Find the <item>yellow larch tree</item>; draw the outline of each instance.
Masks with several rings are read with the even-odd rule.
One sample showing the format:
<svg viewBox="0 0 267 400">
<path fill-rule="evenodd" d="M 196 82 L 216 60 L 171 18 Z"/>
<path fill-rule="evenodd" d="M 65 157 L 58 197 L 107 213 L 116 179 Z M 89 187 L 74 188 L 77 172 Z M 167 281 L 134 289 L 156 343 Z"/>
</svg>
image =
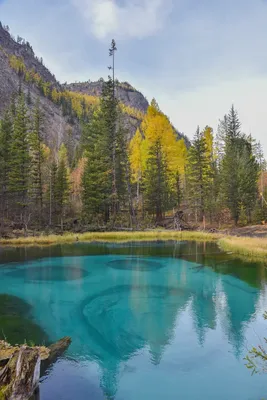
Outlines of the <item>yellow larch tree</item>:
<svg viewBox="0 0 267 400">
<path fill-rule="evenodd" d="M 185 167 L 187 160 L 187 148 L 183 139 L 178 140 L 177 135 L 167 116 L 161 112 L 155 100 L 152 100 L 151 104 L 148 108 L 147 113 L 144 118 L 139 129 L 138 128 L 135 135 L 132 139 L 129 146 L 129 153 L 132 175 L 132 182 L 137 184 L 137 190 L 139 190 L 142 178 L 148 162 L 150 149 L 156 142 L 160 142 L 167 164 L 167 168 L 169 172 L 169 179 L 171 186 L 175 187 L 177 178 L 177 173 L 180 177 L 184 177 Z"/>
</svg>

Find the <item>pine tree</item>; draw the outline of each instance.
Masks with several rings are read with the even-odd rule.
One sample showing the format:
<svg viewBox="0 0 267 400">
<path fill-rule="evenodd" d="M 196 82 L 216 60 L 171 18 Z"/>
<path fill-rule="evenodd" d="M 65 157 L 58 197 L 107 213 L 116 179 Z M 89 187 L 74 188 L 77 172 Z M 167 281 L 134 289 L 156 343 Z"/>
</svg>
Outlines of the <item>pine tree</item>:
<svg viewBox="0 0 267 400">
<path fill-rule="evenodd" d="M 241 129 L 241 124 L 239 120 L 238 114 L 234 107 L 234 105 L 232 105 L 232 106 L 227 117 L 227 133 L 226 131 L 227 138 L 228 140 L 232 140 L 240 137 L 241 136 L 241 132 L 240 127 Z"/>
<path fill-rule="evenodd" d="M 144 189 L 145 207 L 147 211 L 151 214 L 155 215 L 157 223 L 161 220 L 165 211 L 167 210 L 171 203 L 171 194 L 172 196 L 170 185 L 168 179 L 168 174 L 166 158 L 164 155 L 160 138 L 149 148 L 149 156 L 147 161 L 147 165 L 144 174 Z"/>
<path fill-rule="evenodd" d="M 57 164 L 54 159 L 50 165 L 49 182 L 48 200 L 49 206 L 49 226 L 52 226 L 56 219 L 57 215 L 56 192 L 57 172 Z"/>
<path fill-rule="evenodd" d="M 109 163 L 111 168 L 112 180 L 112 185 L 110 201 L 111 205 L 111 211 L 113 223 L 114 224 L 116 219 L 116 215 L 118 210 L 118 203 L 117 180 L 116 172 L 117 170 L 116 154 L 117 144 L 117 130 L 118 108 L 118 102 L 114 95 L 114 81 L 109 77 L 108 81 L 103 83 L 102 94 L 100 104 L 101 111 L 103 118 L 104 122 L 104 126 L 107 142 L 108 147 L 107 149 L 109 157 Z"/>
<path fill-rule="evenodd" d="M 13 127 L 12 116 L 11 112 L 9 110 L 5 112 L 4 117 L 2 121 L 0 121 L 0 185 L 1 207 L 1 219 L 4 223 L 4 219 L 7 215 L 8 200 L 7 196 L 8 192 L 8 179 L 10 167 L 10 150 L 12 134 Z"/>
<path fill-rule="evenodd" d="M 111 184 L 111 159 L 109 151 L 107 130 L 106 129 L 106 125 L 101 108 L 95 112 L 91 121 L 86 127 L 86 133 L 84 133 L 85 141 L 85 152 L 86 162 L 82 179 L 83 192 L 82 195 L 84 216 L 91 222 L 96 218 L 108 223 L 110 210 Z"/>
<path fill-rule="evenodd" d="M 237 225 L 240 215 L 240 204 L 242 203 L 248 214 L 248 219 L 251 220 L 251 213 L 257 197 L 258 189 L 259 165 L 253 153 L 253 150 L 250 138 L 241 134 L 241 125 L 236 111 L 233 106 L 232 106 L 227 119 L 227 130 L 225 138 L 224 153 L 220 167 L 221 179 L 221 192 L 226 204 L 230 210 L 232 217 Z"/>
<path fill-rule="evenodd" d="M 116 160 L 116 190 L 118 199 L 117 210 L 119 211 L 122 206 L 126 204 L 127 188 L 127 167 L 128 159 L 126 137 L 126 131 L 124 127 L 125 122 L 122 117 L 122 113 L 119 113 L 118 118 L 117 126 L 116 143 L 116 152 L 115 156 Z"/>
<path fill-rule="evenodd" d="M 67 164 L 67 152 L 65 146 L 61 145 L 59 152 L 59 159 L 57 171 L 56 176 L 55 189 L 54 187 L 55 195 L 55 199 L 56 209 L 57 215 L 60 221 L 62 231 L 63 230 L 64 218 L 66 213 L 66 209 L 69 201 L 70 187 L 69 176 L 69 172 Z"/>
<path fill-rule="evenodd" d="M 237 165 L 237 161 L 239 153 L 240 144 L 240 136 L 241 138 L 240 127 L 241 125 L 236 111 L 232 105 L 229 113 L 227 117 L 227 123 L 225 135 L 224 140 L 224 155 L 221 162 L 221 188 L 226 204 L 230 210 L 233 218 L 236 224 L 237 224 L 239 216 L 239 206 L 240 202 L 239 189 L 239 182 Z"/>
<path fill-rule="evenodd" d="M 8 177 L 8 188 L 10 196 L 10 201 L 12 201 L 14 206 L 18 212 L 25 228 L 27 226 L 29 214 L 27 216 L 29 180 L 30 160 L 28 137 L 28 122 L 27 111 L 23 93 L 18 100 L 14 122 L 11 146 L 10 147 L 10 167 Z"/>
<path fill-rule="evenodd" d="M 195 211 L 196 215 L 196 219 L 202 221 L 205 225 L 205 217 L 208 207 L 207 205 L 210 194 L 208 188 L 209 190 L 211 175 L 210 161 L 207 144 L 204 134 L 198 127 L 191 147 L 189 151 L 188 158 L 188 165 L 187 176 L 189 191 L 189 200 Z"/>
<path fill-rule="evenodd" d="M 238 157 L 238 166 L 237 164 L 238 172 L 238 177 L 239 187 L 240 199 L 247 213 L 247 218 L 248 222 L 251 222 L 253 209 L 255 206 L 258 195 L 258 182 L 260 171 L 260 167 L 253 153 L 252 143 L 250 139 L 244 136 L 242 137 Z"/>
<path fill-rule="evenodd" d="M 39 100 L 38 100 L 34 109 L 33 124 L 32 130 L 29 137 L 30 146 L 31 162 L 31 200 L 33 204 L 33 209 L 36 214 L 39 221 L 39 225 L 42 225 L 43 219 L 43 180 L 42 167 L 44 160 L 43 148 L 42 137 L 42 118 L 40 108 Z"/>
<path fill-rule="evenodd" d="M 210 126 L 206 126 L 203 132 L 203 134 L 206 146 L 206 153 L 207 169 L 205 178 L 206 182 L 206 194 L 207 192 L 206 201 L 206 209 L 209 214 L 210 222 L 211 224 L 216 210 L 217 205 L 218 207 L 218 199 L 219 189 L 218 172 L 214 144 L 214 139 L 213 130 Z"/>
<path fill-rule="evenodd" d="M 103 83 L 102 92 L 99 108 L 93 115 L 90 123 L 85 125 L 85 132 L 83 136 L 83 140 L 86 152 L 87 161 L 85 167 L 82 181 L 83 189 L 83 207 L 84 213 L 91 222 L 94 217 L 100 217 L 101 214 L 105 223 L 109 222 L 111 217 L 111 222 L 114 227 L 117 215 L 122 204 L 125 203 L 127 186 L 126 185 L 126 177 L 127 155 L 125 139 L 125 132 L 118 108 L 118 102 L 114 94 L 114 83 L 110 76 L 108 81 Z"/>
</svg>

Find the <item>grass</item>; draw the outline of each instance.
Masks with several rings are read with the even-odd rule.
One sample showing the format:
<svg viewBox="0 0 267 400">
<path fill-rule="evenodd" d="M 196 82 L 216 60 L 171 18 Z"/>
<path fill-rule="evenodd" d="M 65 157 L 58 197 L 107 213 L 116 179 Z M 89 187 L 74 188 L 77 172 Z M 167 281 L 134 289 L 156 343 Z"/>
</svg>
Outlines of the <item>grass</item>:
<svg viewBox="0 0 267 400">
<path fill-rule="evenodd" d="M 90 232 L 81 234 L 67 233 L 63 235 L 55 235 L 31 237 L 23 237 L 12 239 L 0 239 L 0 245 L 25 246 L 40 246 L 65 243 L 83 242 L 104 241 L 123 242 L 132 241 L 175 240 L 186 240 L 209 241 L 216 241 L 222 236 L 201 231 L 184 232 L 170 231 L 164 231 L 152 230 L 154 231 L 134 232 Z"/>
<path fill-rule="evenodd" d="M 150 230 L 152 231 L 132 232 L 127 231 L 119 232 L 90 232 L 81 234 L 67 233 L 63 235 L 44 235 L 33 237 L 23 237 L 12 239 L 0 239 L 0 245 L 5 246 L 41 246 L 80 242 L 109 242 L 145 241 L 168 240 L 206 241 L 216 241 L 222 250 L 233 253 L 250 261 L 267 259 L 267 238 L 257 238 L 245 237 L 227 236 L 220 234 L 209 233 L 202 231 L 185 231 L 181 232 L 169 230 Z"/>
<path fill-rule="evenodd" d="M 218 242 L 219 246 L 225 251 L 234 253 L 241 256 L 246 257 L 251 260 L 255 259 L 256 260 L 260 260 L 267 259 L 267 238 L 236 237 L 232 236 L 233 237 L 227 237 L 219 239 Z"/>
</svg>

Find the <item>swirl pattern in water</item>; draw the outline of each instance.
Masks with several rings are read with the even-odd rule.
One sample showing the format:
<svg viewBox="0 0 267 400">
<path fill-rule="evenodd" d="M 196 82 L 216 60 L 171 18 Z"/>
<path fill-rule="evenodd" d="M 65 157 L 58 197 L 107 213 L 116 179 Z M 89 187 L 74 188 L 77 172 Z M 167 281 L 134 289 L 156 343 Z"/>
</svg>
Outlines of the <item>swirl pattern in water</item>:
<svg viewBox="0 0 267 400">
<path fill-rule="evenodd" d="M 240 263 L 223 253 L 214 244 L 154 243 L 136 246 L 116 245 L 85 245 L 62 246 L 53 254 L 50 248 L 46 256 L 42 248 L 42 259 L 36 249 L 35 259 L 28 248 L 27 253 L 32 261 L 0 266 L 0 316 L 1 330 L 11 335 L 14 323 L 23 343 L 25 334 L 28 340 L 30 329 L 38 341 L 44 331 L 48 341 L 54 341 L 66 335 L 72 336 L 72 344 L 66 356 L 59 360 L 43 380 L 41 386 L 41 400 L 57 399 L 68 400 L 106 399 L 127 400 L 175 400 L 179 398 L 190 400 L 204 399 L 209 400 L 247 400 L 263 398 L 267 390 L 267 382 L 264 376 L 251 377 L 244 365 L 244 358 L 250 346 L 257 345 L 257 338 L 266 335 L 265 322 L 261 315 L 267 306 L 264 276 L 266 270 L 261 266 Z M 27 329 L 19 329 L 18 323 L 28 320 Z M 60 257 L 58 251 L 68 254 L 72 251 L 76 256 Z M 2 259 L 7 262 L 5 254 Z"/>
</svg>

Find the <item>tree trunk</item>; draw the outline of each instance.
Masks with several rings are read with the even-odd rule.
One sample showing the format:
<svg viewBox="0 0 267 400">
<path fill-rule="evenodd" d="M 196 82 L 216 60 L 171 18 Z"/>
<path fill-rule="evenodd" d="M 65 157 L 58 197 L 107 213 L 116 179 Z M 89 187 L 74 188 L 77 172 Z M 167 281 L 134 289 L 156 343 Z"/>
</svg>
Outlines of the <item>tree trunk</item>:
<svg viewBox="0 0 267 400">
<path fill-rule="evenodd" d="M 25 345 L 13 347 L 4 341 L 0 341 L 0 400 L 39 400 L 39 392 L 38 388 L 41 369 L 42 369 L 42 375 L 48 367 L 60 356 L 62 355 L 69 346 L 71 342 L 70 337 L 65 337 L 47 348 L 45 347 L 29 347 Z"/>
<path fill-rule="evenodd" d="M 19 350 L 15 351 L 5 367 L 0 372 L 0 396 L 5 400 L 28 400 L 33 394 L 39 383 L 40 369 L 41 359 L 37 348 L 30 348 L 23 345 Z"/>
</svg>

